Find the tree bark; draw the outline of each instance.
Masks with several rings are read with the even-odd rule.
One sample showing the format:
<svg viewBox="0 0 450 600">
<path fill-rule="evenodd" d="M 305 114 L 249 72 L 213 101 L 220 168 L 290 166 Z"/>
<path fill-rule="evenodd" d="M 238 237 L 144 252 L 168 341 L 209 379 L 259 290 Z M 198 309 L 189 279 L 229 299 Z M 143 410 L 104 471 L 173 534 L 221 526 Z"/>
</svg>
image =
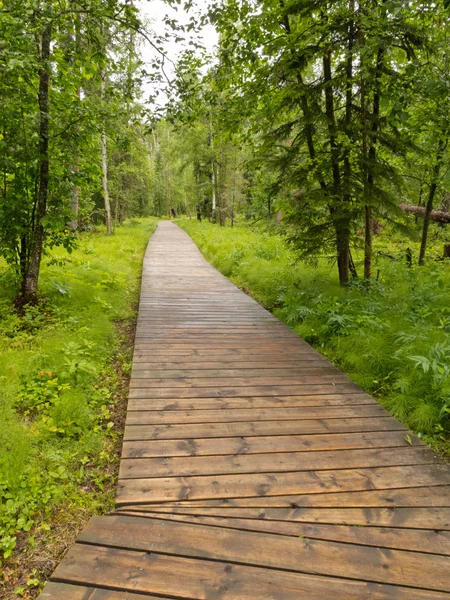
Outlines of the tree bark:
<svg viewBox="0 0 450 600">
<path fill-rule="evenodd" d="M 112 228 L 111 209 L 109 196 L 108 183 L 107 149 L 107 142 L 105 130 L 102 130 L 101 135 L 102 166 L 102 172 L 103 174 L 102 178 L 105 212 L 105 221 L 108 236 L 112 234 Z M 103 70 L 101 74 L 101 97 L 103 103 L 105 99 L 105 74 Z"/>
<path fill-rule="evenodd" d="M 41 38 L 41 64 L 39 72 L 39 89 L 38 93 L 39 115 L 39 167 L 34 228 L 30 251 L 30 262 L 23 281 L 22 292 L 26 300 L 32 300 L 36 297 L 44 240 L 44 227 L 42 222 L 46 214 L 49 182 L 49 103 L 50 76 L 51 72 L 50 58 L 51 46 L 51 23 L 44 27 Z"/>
<path fill-rule="evenodd" d="M 347 58 L 345 70 L 345 74 L 346 78 L 345 87 L 346 92 L 345 97 L 345 132 L 349 139 L 352 115 L 353 85 L 353 59 L 354 33 L 354 22 L 352 18 L 348 27 Z M 344 148 L 343 157 L 343 198 L 344 202 L 349 203 L 351 199 L 351 174 L 350 151 L 350 145 L 348 142 Z M 354 0 L 350 1 L 350 8 L 354 13 Z"/>
<path fill-rule="evenodd" d="M 419 257 L 418 264 L 423 266 L 425 257 L 430 219 L 431 211 L 432 213 L 434 199 L 438 184 L 438 180 L 442 162 L 445 145 L 443 141 L 439 140 L 436 153 L 435 163 L 433 169 L 432 179 L 429 191 L 427 203 L 425 209 L 425 213 L 423 217 L 424 221 L 423 222 L 422 236 Z"/>
<path fill-rule="evenodd" d="M 216 166 L 214 154 L 214 139 L 211 114 L 210 117 L 210 138 L 211 160 L 211 175 L 212 197 L 212 207 L 211 212 L 212 222 L 216 224 L 216 217 L 217 219 L 216 210 L 216 185 L 217 179 L 216 170 Z"/>
<path fill-rule="evenodd" d="M 76 232 L 78 228 L 79 198 L 79 186 L 74 185 L 72 193 L 72 211 L 74 216 L 69 225 L 72 231 Z M 74 29 L 75 27 L 75 55 L 76 57 L 80 49 L 81 42 L 80 35 L 80 18 L 78 15 L 75 19 Z M 73 170 L 75 174 L 79 173 L 79 160 L 77 143 L 75 144 L 74 153 L 74 161 Z M 76 91 L 78 101 L 81 101 L 81 88 L 77 86 Z M 68 39 L 72 39 L 72 35 L 70 34 Z M 78 127 L 76 127 L 76 131 L 78 131 Z"/>
<path fill-rule="evenodd" d="M 103 171 L 102 181 L 104 198 L 105 212 L 105 220 L 107 232 L 108 236 L 112 234 L 112 228 L 111 211 L 109 195 L 108 186 L 107 154 L 107 145 L 106 134 L 103 130 L 101 134 L 102 158 L 102 173 Z"/>
<path fill-rule="evenodd" d="M 365 233 L 364 254 L 364 278 L 368 280 L 371 276 L 372 254 L 372 216 L 371 201 L 373 182 L 369 161 L 367 117 L 367 102 L 365 72 L 365 58 L 364 54 L 365 42 L 365 37 L 364 32 L 361 27 L 359 34 L 359 41 L 361 50 L 360 57 L 360 69 L 361 73 L 360 90 L 361 131 L 362 147 L 362 167 L 364 191 L 364 220 L 365 224 L 364 229 Z M 372 141 L 371 151 L 375 148 Z"/>
<path fill-rule="evenodd" d="M 400 204 L 399 206 L 404 212 L 415 215 L 417 217 L 424 217 L 426 212 L 426 207 L 421 206 L 417 206 L 405 204 Z M 450 212 L 445 212 L 438 210 L 432 210 L 429 214 L 429 220 L 442 223 L 450 223 Z"/>
<path fill-rule="evenodd" d="M 372 215 L 372 204 L 374 181 L 373 166 L 376 160 L 377 152 L 377 144 L 380 112 L 381 92 L 380 80 L 382 71 L 384 51 L 380 46 L 377 52 L 375 76 L 375 88 L 373 96 L 373 105 L 372 126 L 370 134 L 370 147 L 368 151 L 367 180 L 367 189 L 365 205 L 365 241 L 364 264 L 364 277 L 368 280 L 371 276 L 372 254 L 373 254 L 372 247 L 373 220 Z M 364 120 L 366 115 L 364 106 Z M 367 124 L 364 123 L 364 129 Z"/>
<path fill-rule="evenodd" d="M 369 280 L 371 276 L 372 254 L 372 209 L 367 203 L 365 206 L 365 239 L 364 262 L 364 278 Z"/>
<path fill-rule="evenodd" d="M 337 132 L 334 109 L 334 102 L 332 86 L 331 57 L 332 48 L 330 44 L 323 58 L 325 101 L 326 116 L 328 123 L 331 162 L 333 179 L 333 193 L 332 204 L 330 208 L 330 212 L 333 219 L 336 235 L 336 244 L 339 279 L 341 285 L 346 285 L 349 280 L 350 229 L 348 219 L 343 210 L 342 203 L 341 177 L 339 161 L 339 149 L 337 141 Z"/>
</svg>

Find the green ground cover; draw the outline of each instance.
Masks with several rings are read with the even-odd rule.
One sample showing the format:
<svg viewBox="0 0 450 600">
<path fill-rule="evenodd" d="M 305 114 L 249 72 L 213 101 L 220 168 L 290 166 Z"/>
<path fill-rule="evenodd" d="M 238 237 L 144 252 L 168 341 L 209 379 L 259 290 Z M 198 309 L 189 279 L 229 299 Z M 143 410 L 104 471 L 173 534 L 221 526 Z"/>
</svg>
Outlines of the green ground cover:
<svg viewBox="0 0 450 600">
<path fill-rule="evenodd" d="M 71 254 L 57 248 L 45 257 L 40 282 L 41 302 L 35 306 L 26 306 L 21 316 L 14 309 L 15 282 L 12 273 L 0 263 L 0 557 L 31 553 L 38 538 L 44 536 L 51 545 L 55 514 L 64 522 L 66 514 L 82 513 L 81 521 L 94 512 L 104 512 L 112 507 L 117 460 L 117 440 L 121 424 L 116 405 L 119 397 L 125 396 L 122 374 L 129 372 L 131 365 L 131 349 L 126 343 L 135 321 L 143 253 L 156 224 L 156 219 L 142 219 L 128 222 L 109 237 L 103 230 L 81 234 L 77 249 Z M 39 572 L 35 576 L 28 574 L 26 580 L 13 593 L 25 596 L 39 581 Z"/>
<path fill-rule="evenodd" d="M 442 254 L 442 245 L 447 234 L 434 225 L 429 252 L 430 259 L 424 267 L 407 267 L 405 259 L 406 246 L 414 244 L 403 237 L 387 231 L 376 237 L 374 274 L 379 278 L 368 285 L 360 279 L 354 280 L 348 288 L 338 286 L 335 266 L 327 257 L 312 263 L 299 262 L 283 238 L 275 232 L 243 225 L 232 228 L 219 227 L 204 221 L 180 220 L 179 224 L 187 231 L 210 262 L 237 285 L 249 293 L 346 373 L 367 392 L 374 394 L 389 411 L 425 439 L 444 452 L 449 452 L 448 436 L 450 428 L 450 260 L 441 261 L 433 260 Z M 359 257 L 355 251 L 357 267 Z"/>
</svg>

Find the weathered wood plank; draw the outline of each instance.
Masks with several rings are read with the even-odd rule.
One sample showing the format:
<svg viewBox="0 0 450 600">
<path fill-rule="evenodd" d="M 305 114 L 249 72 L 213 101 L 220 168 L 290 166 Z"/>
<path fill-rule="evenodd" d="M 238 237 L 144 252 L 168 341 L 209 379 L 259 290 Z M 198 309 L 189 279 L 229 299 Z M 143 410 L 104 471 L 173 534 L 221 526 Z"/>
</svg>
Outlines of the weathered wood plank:
<svg viewBox="0 0 450 600">
<path fill-rule="evenodd" d="M 150 510 L 154 508 L 187 507 L 220 507 L 225 508 L 229 507 L 274 508 L 295 508 L 310 507 L 314 508 L 343 507 L 351 508 L 364 507 L 370 508 L 375 507 L 450 507 L 450 486 L 446 485 L 441 486 L 409 487 L 402 489 L 376 490 L 343 492 L 278 496 L 268 496 L 260 497 L 216 499 L 158 503 L 152 504 Z M 133 510 L 139 508 L 129 505 Z"/>
<path fill-rule="evenodd" d="M 127 516 L 112 516 L 91 519 L 80 536 L 79 541 L 93 545 L 132 549 L 136 551 L 153 552 L 192 558 L 211 559 L 296 572 L 338 577 L 446 591 L 450 591 L 450 559 L 444 556 L 398 550 L 385 552 L 377 548 L 327 541 L 287 537 L 269 534 L 225 529 L 193 524 Z M 419 583 L 417 573 L 421 574 Z"/>
<path fill-rule="evenodd" d="M 296 434 L 315 434 L 388 431 L 396 430 L 407 431 L 399 422 L 391 417 L 322 419 L 275 421 L 251 421 L 215 423 L 147 425 L 130 425 L 125 428 L 124 440 L 179 439 L 184 439 L 247 436 L 260 436 L 267 435 L 280 436 Z"/>
<path fill-rule="evenodd" d="M 119 591 L 115 591 L 108 589 L 103 589 L 63 583 L 48 582 L 38 599 L 43 600 L 143 600 L 142 594 L 134 594 L 130 592 Z M 148 600 L 171 600 L 166 596 L 155 596 L 146 594 L 144 598 Z"/>
<path fill-rule="evenodd" d="M 198 516 L 208 516 L 247 519 L 265 520 L 289 522 L 318 523 L 331 525 L 336 524 L 360 527 L 380 527 L 414 529 L 425 529 L 437 531 L 450 531 L 450 508 L 421 507 L 407 508 L 398 508 L 394 507 L 382 508 L 366 507 L 356 508 L 239 508 L 177 507 L 155 507 L 153 512 L 171 514 L 194 514 Z"/>
<path fill-rule="evenodd" d="M 304 472 L 218 475 L 210 476 L 175 477 L 121 480 L 118 485 L 118 491 L 116 499 L 117 505 L 149 503 L 182 500 L 208 499 L 305 494 L 318 494 L 326 492 L 342 492 L 432 486 L 444 484 L 450 485 L 450 469 L 443 465 L 387 467 L 363 469 L 347 469 Z"/>
<path fill-rule="evenodd" d="M 233 369 L 237 370 L 248 369 L 261 369 L 267 367 L 267 361 L 259 360 L 248 360 L 238 359 L 233 361 L 227 360 L 222 361 L 214 360 L 207 361 L 201 357 L 195 361 L 195 357 L 188 357 L 185 361 L 179 360 L 172 361 L 168 360 L 156 362 L 135 362 L 133 365 L 133 372 L 145 371 L 153 369 L 157 370 L 174 369 L 193 369 L 202 370 L 225 369 Z M 271 369 L 284 369 L 291 367 L 300 370 L 320 367 L 328 364 L 325 358 L 319 360 L 308 355 L 308 359 L 300 360 L 271 360 Z"/>
<path fill-rule="evenodd" d="M 177 361 L 182 359 L 206 361 L 229 360 L 270 360 L 274 357 L 274 353 L 270 350 L 259 347 L 254 349 L 247 350 L 237 348 L 233 346 L 229 348 L 206 348 L 166 350 L 147 349 L 143 348 L 139 349 L 135 348 L 133 359 L 134 362 L 159 362 L 168 360 Z M 279 349 L 276 353 L 277 360 L 288 359 L 300 361 L 315 360 L 322 358 L 320 354 L 313 352 L 306 348 L 298 348 L 289 350 Z"/>
<path fill-rule="evenodd" d="M 316 386 L 327 384 L 334 386 L 336 384 L 350 385 L 346 376 L 338 372 L 331 374 L 327 373 L 319 375 L 308 375 L 300 376 L 294 373 L 292 376 L 286 376 L 280 377 L 276 376 L 268 377 L 262 374 L 257 376 L 247 377 L 218 377 L 214 378 L 194 377 L 188 377 L 149 379 L 131 379 L 130 384 L 131 389 L 137 388 L 145 390 L 150 390 L 154 388 L 202 388 L 214 386 L 214 388 L 247 387 L 252 385 L 271 386 L 292 386 L 296 385 L 309 386 L 313 389 Z"/>
<path fill-rule="evenodd" d="M 195 387 L 197 388 L 163 386 L 159 387 L 130 389 L 129 398 L 172 398 L 176 395 L 179 398 L 208 398 L 215 397 L 219 398 L 240 397 L 294 395 L 320 395 L 361 393 L 361 389 L 354 384 L 335 384 L 331 383 L 326 385 L 316 384 L 318 385 L 257 385 L 245 387 L 218 387 L 214 385 L 210 387 Z"/>
<path fill-rule="evenodd" d="M 134 478 L 188 476 L 247 473 L 272 473 L 350 468 L 361 468 L 390 466 L 430 464 L 436 463 L 437 457 L 430 449 L 423 447 L 397 448 L 395 452 L 390 449 L 368 449 L 321 451 L 312 452 L 306 451 L 301 452 L 269 453 L 262 453 L 250 455 L 242 454 L 215 456 L 162 457 L 150 458 L 122 458 L 119 476 L 122 479 Z"/>
<path fill-rule="evenodd" d="M 228 561 L 212 561 L 164 555 L 153 552 L 134 551 L 80 544 L 76 544 L 69 552 L 54 574 L 56 580 L 119 589 L 144 594 L 154 594 L 184 599 L 209 600 L 216 598 L 223 600 L 297 600 L 302 597 L 314 600 L 366 600 L 410 600 L 414 592 L 414 600 L 443 600 L 450 596 L 447 592 L 407 588 L 403 587 L 297 573 L 232 564 Z"/>
<path fill-rule="evenodd" d="M 376 401 L 368 394 L 341 394 L 294 396 L 243 397 L 222 399 L 223 398 L 208 398 L 184 399 L 174 398 L 162 399 L 158 398 L 130 399 L 128 403 L 128 411 L 141 410 L 202 410 L 207 409 L 218 410 L 236 408 L 240 409 L 251 408 L 276 408 L 283 407 L 288 408 L 314 406 L 348 406 L 364 404 L 377 405 Z"/>
<path fill-rule="evenodd" d="M 408 447 L 412 442 L 415 446 L 424 444 L 416 437 L 407 439 L 403 431 L 394 432 L 373 432 L 369 434 L 364 433 L 293 436 L 281 436 L 277 438 L 276 444 L 271 436 L 257 437 L 205 438 L 170 440 L 157 440 L 134 442 L 124 442 L 122 453 L 123 459 L 138 458 L 185 456 L 199 456 L 255 454 L 267 452 L 274 452 L 278 453 L 305 450 L 311 451 L 374 448 L 389 448 Z"/>
<path fill-rule="evenodd" d="M 369 405 L 343 406 L 307 407 L 252 409 L 193 410 L 161 411 L 154 410 L 136 411 L 130 411 L 127 415 L 127 425 L 141 425 L 165 423 L 187 423 L 211 423 L 247 421 L 253 422 L 260 421 L 266 421 L 326 419 L 334 419 L 372 417 L 382 417 L 388 415 L 387 411 L 377 403 Z"/>
<path fill-rule="evenodd" d="M 424 553 L 450 556 L 450 532 L 444 531 L 381 527 L 360 527 L 332 524 L 316 524 L 286 521 L 275 521 L 256 519 L 246 519 L 227 516 L 214 517 L 195 514 L 177 514 L 152 512 L 150 507 L 145 510 L 135 507 L 132 511 L 128 506 L 125 510 L 119 509 L 116 514 L 126 514 L 164 520 L 176 521 L 242 530 L 271 533 L 288 536 L 332 541 L 377 547 L 398 549 L 412 551 L 419 549 Z"/>
<path fill-rule="evenodd" d="M 316 376 L 322 380 L 323 376 L 330 376 L 341 373 L 333 365 L 326 365 L 314 368 L 309 368 L 305 367 L 301 369 L 294 368 L 274 369 L 263 368 L 257 369 L 229 369 L 223 368 L 203 370 L 193 369 L 180 369 L 176 370 L 166 369 L 157 371 L 152 369 L 148 370 L 137 370 L 133 371 L 132 380 L 147 379 L 145 380 L 158 379 L 162 381 L 181 379 L 188 379 L 193 382 L 201 378 L 209 379 L 214 378 L 220 381 L 224 378 L 235 379 L 246 379 L 250 378 L 255 379 L 270 377 L 288 379 L 295 379 L 300 377 Z"/>
</svg>

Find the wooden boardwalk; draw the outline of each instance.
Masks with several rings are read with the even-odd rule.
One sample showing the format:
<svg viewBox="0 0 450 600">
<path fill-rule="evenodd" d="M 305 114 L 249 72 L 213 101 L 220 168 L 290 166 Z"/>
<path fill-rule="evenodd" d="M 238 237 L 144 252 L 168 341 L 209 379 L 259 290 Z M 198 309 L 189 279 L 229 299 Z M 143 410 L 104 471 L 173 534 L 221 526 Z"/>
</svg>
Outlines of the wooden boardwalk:
<svg viewBox="0 0 450 600">
<path fill-rule="evenodd" d="M 132 600 L 149 599 L 232 600 L 442 600 L 450 597 L 450 468 L 378 404 L 312 348 L 210 266 L 187 235 L 171 222 L 162 222 L 151 240 L 145 261 L 130 394 L 115 514 L 91 519 L 41 594 L 42 600 Z"/>
</svg>

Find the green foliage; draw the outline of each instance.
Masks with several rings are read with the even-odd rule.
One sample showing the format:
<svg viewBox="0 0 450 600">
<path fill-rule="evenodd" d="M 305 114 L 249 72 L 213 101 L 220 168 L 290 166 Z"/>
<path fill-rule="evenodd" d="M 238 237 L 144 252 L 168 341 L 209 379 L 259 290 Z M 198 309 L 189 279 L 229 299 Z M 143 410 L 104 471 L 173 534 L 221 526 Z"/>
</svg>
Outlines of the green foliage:
<svg viewBox="0 0 450 600">
<path fill-rule="evenodd" d="M 144 110 L 139 100 L 143 75 L 142 64 L 139 60 L 135 35 L 142 30 L 137 10 L 130 2 L 93 0 L 88 5 L 75 1 L 63 6 L 59 2 L 45 1 L 12 0 L 1 7 L 2 31 L 0 62 L 0 255 L 14 268 L 17 280 L 16 289 L 27 299 L 36 298 L 41 258 L 46 249 L 63 247 L 70 251 L 76 246 L 76 228 L 88 228 L 96 202 L 98 207 L 97 217 L 103 218 L 102 177 L 107 181 L 107 167 L 103 168 L 101 150 L 110 166 L 111 188 L 114 193 L 113 215 L 120 223 L 129 216 L 143 216 L 149 213 L 148 156 L 144 132 Z"/>
<path fill-rule="evenodd" d="M 399 248 L 391 232 L 385 231 L 376 243 L 380 251 L 377 257 L 378 280 L 370 283 L 356 280 L 346 288 L 341 288 L 329 260 L 321 258 L 313 264 L 297 261 L 295 253 L 276 232 L 241 226 L 231 229 L 219 228 L 209 224 L 183 220 L 179 223 L 192 237 L 212 264 L 271 311 L 344 371 L 365 390 L 374 395 L 397 417 L 424 437 L 450 433 L 450 342 L 448 333 L 450 266 L 449 262 L 431 263 L 422 268 L 405 266 L 404 248 Z"/>
<path fill-rule="evenodd" d="M 25 307 L 22 317 L 13 309 L 13 290 L 10 286 L 11 273 L 4 264 L 0 264 L 0 389 L 0 551 L 5 558 L 11 555 L 19 534 L 46 520 L 56 505 L 66 502 L 95 506 L 95 498 L 109 477 L 108 466 L 113 459 L 111 411 L 118 377 L 109 364 L 121 341 L 114 323 L 131 321 L 135 315 L 134 301 L 138 292 L 141 263 L 145 246 L 155 227 L 154 219 L 125 224 L 117 229 L 115 236 L 107 236 L 103 233 L 86 233 L 79 237 L 79 245 L 68 261 L 63 248 L 56 248 L 45 257 L 42 274 L 42 288 L 45 299 L 38 305 Z"/>
<path fill-rule="evenodd" d="M 418 226 L 398 208 L 403 203 L 426 206 L 419 263 L 424 263 L 430 210 L 437 204 L 448 210 L 450 157 L 449 150 L 449 17 L 447 4 L 439 1 L 431 6 L 416 2 L 361 2 L 333 1 L 304 2 L 271 0 L 226 0 L 210 4 L 209 17 L 220 35 L 215 62 L 202 77 L 200 64 L 188 53 L 178 62 L 178 103 L 172 100 L 167 114 L 186 135 L 209 127 L 209 135 L 195 151 L 197 161 L 208 152 L 219 173 L 228 166 L 211 141 L 231 139 L 239 155 L 240 197 L 246 201 L 237 205 L 237 210 L 256 220 L 271 219 L 275 211 L 283 210 L 282 225 L 303 259 L 329 254 L 335 256 L 341 285 L 346 285 L 353 275 L 351 254 L 355 245 L 365 252 L 364 277 L 372 278 L 373 232 L 379 222 L 389 223 L 413 238 Z M 174 163 L 177 157 L 167 157 L 166 163 Z M 224 190 L 230 185 L 228 175 Z"/>
</svg>

